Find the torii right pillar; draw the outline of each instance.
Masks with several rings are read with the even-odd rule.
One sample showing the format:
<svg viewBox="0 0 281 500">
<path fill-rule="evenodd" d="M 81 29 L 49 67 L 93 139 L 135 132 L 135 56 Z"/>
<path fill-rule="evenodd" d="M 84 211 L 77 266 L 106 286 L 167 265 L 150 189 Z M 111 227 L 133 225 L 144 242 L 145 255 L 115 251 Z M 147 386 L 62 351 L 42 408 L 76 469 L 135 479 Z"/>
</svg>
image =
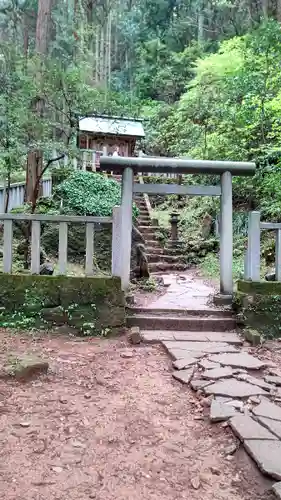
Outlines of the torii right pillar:
<svg viewBox="0 0 281 500">
<path fill-rule="evenodd" d="M 226 170 L 221 176 L 221 194 L 220 217 L 220 291 L 222 295 L 233 295 L 233 275 L 232 271 L 233 257 L 233 217 L 232 194 L 232 174 Z"/>
</svg>

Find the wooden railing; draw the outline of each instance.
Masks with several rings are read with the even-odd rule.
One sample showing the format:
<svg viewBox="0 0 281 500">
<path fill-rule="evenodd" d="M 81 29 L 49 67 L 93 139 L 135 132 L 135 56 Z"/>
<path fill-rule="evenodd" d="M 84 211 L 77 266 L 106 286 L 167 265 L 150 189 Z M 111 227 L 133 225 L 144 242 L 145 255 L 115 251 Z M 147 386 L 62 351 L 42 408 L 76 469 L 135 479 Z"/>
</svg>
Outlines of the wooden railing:
<svg viewBox="0 0 281 500">
<path fill-rule="evenodd" d="M 15 183 L 11 184 L 9 192 L 9 198 L 8 211 L 21 206 L 24 204 L 25 190 L 25 185 L 24 181 L 19 183 Z M 52 192 L 52 182 L 51 178 L 42 179 L 43 197 L 47 197 L 51 196 Z M 0 188 L 0 210 L 4 210 L 5 206 L 5 190 L 2 185 Z"/>
<path fill-rule="evenodd" d="M 94 254 L 94 228 L 95 224 L 112 224 L 112 275 L 117 276 L 121 276 L 120 243 L 120 207 L 115 207 L 113 211 L 113 217 L 107 217 L 70 216 L 60 215 L 57 216 L 36 214 L 32 215 L 28 214 L 0 214 L 0 221 L 4 221 L 3 250 L 3 273 L 12 273 L 13 255 L 13 223 L 21 221 L 31 223 L 31 266 L 30 270 L 32 274 L 40 274 L 40 251 L 41 223 L 53 223 L 59 225 L 58 264 L 58 273 L 64 276 L 67 272 L 68 248 L 68 223 L 82 224 L 85 225 L 86 237 L 85 260 L 85 273 L 88 277 L 94 274 L 94 268 L 93 264 Z"/>
</svg>

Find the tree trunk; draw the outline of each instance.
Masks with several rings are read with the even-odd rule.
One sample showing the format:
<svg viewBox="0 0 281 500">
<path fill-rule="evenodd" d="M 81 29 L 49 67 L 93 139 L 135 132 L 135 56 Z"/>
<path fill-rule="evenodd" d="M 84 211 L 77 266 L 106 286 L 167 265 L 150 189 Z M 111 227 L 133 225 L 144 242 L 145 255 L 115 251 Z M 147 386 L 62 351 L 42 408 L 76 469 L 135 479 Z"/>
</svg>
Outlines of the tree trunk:
<svg viewBox="0 0 281 500">
<path fill-rule="evenodd" d="M 36 30 L 36 38 L 35 49 L 37 53 L 42 55 L 46 55 L 48 51 L 49 40 L 51 21 L 51 12 L 52 8 L 53 0 L 39 0 L 38 7 L 37 19 Z"/>
<path fill-rule="evenodd" d="M 276 13 L 276 17 L 278 22 L 281 23 L 281 0 L 277 0 L 277 3 L 276 8 L 277 6 Z"/>
<path fill-rule="evenodd" d="M 42 57 L 46 56 L 48 52 L 49 40 L 51 24 L 51 15 L 53 0 L 39 0 L 37 17 L 35 49 L 36 53 Z M 26 199 L 34 204 L 34 200 L 37 200 L 40 195 L 41 188 L 39 184 L 36 189 L 37 184 L 36 179 L 41 176 L 43 160 L 43 151 L 37 149 L 28 153 L 27 164 L 26 187 Z M 39 98 L 36 105 L 36 112 L 39 118 L 43 119 L 45 104 L 43 99 Z M 40 70 L 37 75 L 38 86 L 40 87 L 42 75 Z"/>
<path fill-rule="evenodd" d="M 262 0 L 262 7 L 263 17 L 266 19 L 268 19 L 268 14 L 269 4 L 268 0 Z"/>
<path fill-rule="evenodd" d="M 198 17 L 198 43 L 201 44 L 204 42 L 204 14 L 203 9 L 199 8 Z"/>
</svg>

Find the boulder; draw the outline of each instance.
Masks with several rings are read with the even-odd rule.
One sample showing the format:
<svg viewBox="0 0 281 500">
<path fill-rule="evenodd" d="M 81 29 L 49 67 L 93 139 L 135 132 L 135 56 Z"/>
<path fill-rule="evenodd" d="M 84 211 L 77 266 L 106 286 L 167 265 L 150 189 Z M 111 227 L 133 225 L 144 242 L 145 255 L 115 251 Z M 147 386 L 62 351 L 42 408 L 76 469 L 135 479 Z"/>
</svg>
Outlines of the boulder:
<svg viewBox="0 0 281 500">
<path fill-rule="evenodd" d="M 54 267 L 50 262 L 46 262 L 40 266 L 40 275 L 53 275 L 54 271 Z"/>
<path fill-rule="evenodd" d="M 267 281 L 276 281 L 276 277 L 275 272 L 270 272 L 266 274 L 265 279 Z"/>
</svg>

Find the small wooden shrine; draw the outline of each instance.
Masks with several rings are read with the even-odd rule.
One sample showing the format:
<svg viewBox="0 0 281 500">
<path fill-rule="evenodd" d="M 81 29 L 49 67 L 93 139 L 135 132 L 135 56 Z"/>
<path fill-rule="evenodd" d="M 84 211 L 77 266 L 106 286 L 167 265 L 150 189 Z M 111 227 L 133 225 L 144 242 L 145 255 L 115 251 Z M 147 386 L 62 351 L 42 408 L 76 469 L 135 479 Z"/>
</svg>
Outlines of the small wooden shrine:
<svg viewBox="0 0 281 500">
<path fill-rule="evenodd" d="M 129 118 L 117 117 L 113 117 L 102 115 L 100 116 L 89 116 L 79 119 L 79 126 L 78 146 L 82 153 L 82 167 L 93 170 L 99 169 L 99 160 L 100 156 L 134 156 L 136 141 L 145 137 L 143 125 L 141 120 Z"/>
</svg>

